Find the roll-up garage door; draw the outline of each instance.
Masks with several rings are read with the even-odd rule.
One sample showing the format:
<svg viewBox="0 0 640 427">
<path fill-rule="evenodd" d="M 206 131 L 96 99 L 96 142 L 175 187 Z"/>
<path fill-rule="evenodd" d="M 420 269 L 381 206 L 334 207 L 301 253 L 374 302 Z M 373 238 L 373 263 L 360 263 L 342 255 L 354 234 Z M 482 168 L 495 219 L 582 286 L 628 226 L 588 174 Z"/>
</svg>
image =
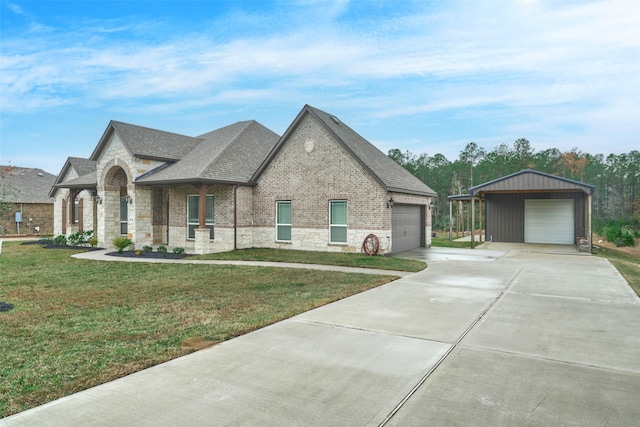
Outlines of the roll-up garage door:
<svg viewBox="0 0 640 427">
<path fill-rule="evenodd" d="M 405 250 L 416 248 L 421 246 L 422 242 L 423 229 L 422 218 L 422 207 L 419 205 L 400 205 L 396 204 L 392 209 L 392 252 L 399 252 Z"/>
<path fill-rule="evenodd" d="M 524 226 L 525 227 L 524 238 L 525 243 L 573 244 L 575 231 L 574 207 L 575 203 L 573 199 L 525 199 L 524 213 L 525 217 Z"/>
</svg>

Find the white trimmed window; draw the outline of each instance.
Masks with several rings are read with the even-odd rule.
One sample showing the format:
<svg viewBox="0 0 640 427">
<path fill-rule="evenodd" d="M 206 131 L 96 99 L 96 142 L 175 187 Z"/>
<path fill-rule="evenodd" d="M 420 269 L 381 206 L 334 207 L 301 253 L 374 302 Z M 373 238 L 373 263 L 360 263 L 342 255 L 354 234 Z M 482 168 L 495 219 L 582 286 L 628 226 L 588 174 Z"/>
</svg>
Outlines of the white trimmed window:
<svg viewBox="0 0 640 427">
<path fill-rule="evenodd" d="M 120 197 L 120 235 L 128 235 L 128 197 Z"/>
<path fill-rule="evenodd" d="M 187 198 L 187 226 L 188 230 L 187 239 L 195 239 L 195 229 L 199 227 L 199 195 L 189 195 Z M 205 227 L 210 229 L 210 240 L 214 239 L 214 195 L 206 195 L 206 210 Z"/>
<path fill-rule="evenodd" d="M 347 243 L 347 200 L 335 200 L 330 202 L 329 210 L 330 224 L 329 230 L 330 236 L 330 243 Z"/>
<path fill-rule="evenodd" d="M 276 240 L 290 242 L 291 240 L 291 201 L 276 201 Z"/>
<path fill-rule="evenodd" d="M 76 224 L 78 224 L 79 220 L 78 221 L 79 215 L 79 199 L 76 197 L 74 200 L 74 205 L 73 210 L 74 208 L 73 217 L 73 222 Z"/>
</svg>

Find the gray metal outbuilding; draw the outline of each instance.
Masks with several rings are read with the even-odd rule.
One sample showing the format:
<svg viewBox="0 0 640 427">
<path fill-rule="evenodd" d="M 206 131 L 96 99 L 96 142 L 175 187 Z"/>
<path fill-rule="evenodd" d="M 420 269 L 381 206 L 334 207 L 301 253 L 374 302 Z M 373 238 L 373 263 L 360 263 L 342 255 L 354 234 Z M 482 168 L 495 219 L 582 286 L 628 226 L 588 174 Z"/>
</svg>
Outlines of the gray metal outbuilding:
<svg viewBox="0 0 640 427">
<path fill-rule="evenodd" d="M 472 205 L 480 200 L 485 204 L 485 219 L 486 241 L 526 243 L 575 244 L 578 239 L 586 240 L 591 248 L 591 203 L 595 186 L 533 170 L 528 169 L 470 188 L 466 198 Z M 451 196 L 449 200 L 460 200 L 460 196 Z"/>
</svg>

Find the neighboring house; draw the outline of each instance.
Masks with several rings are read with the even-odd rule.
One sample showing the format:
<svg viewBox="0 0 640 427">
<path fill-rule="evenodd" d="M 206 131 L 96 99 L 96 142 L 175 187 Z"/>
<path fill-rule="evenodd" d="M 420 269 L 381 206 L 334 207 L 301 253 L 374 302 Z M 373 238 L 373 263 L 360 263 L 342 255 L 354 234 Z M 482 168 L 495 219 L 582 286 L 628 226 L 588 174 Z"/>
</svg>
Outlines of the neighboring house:
<svg viewBox="0 0 640 427">
<path fill-rule="evenodd" d="M 89 160 L 69 158 L 52 192 L 56 200 L 56 230 L 67 235 L 80 228 L 88 229 L 91 218 L 100 246 L 111 247 L 113 238 L 127 235 L 139 249 L 146 245 L 169 245 L 200 254 L 252 247 L 285 248 L 305 250 L 358 252 L 369 233 L 378 236 L 383 254 L 431 244 L 431 199 L 436 193 L 334 116 L 306 105 L 281 137 L 255 121 L 239 122 L 197 137 L 190 137 L 114 121 L 110 122 Z"/>
<path fill-rule="evenodd" d="M 469 188 L 469 195 L 449 196 L 450 201 L 463 200 L 470 202 L 484 202 L 486 209 L 486 241 L 505 242 L 560 244 L 576 244 L 577 239 L 586 239 L 591 246 L 592 220 L 592 197 L 595 186 L 533 170 L 528 169 Z"/>
<path fill-rule="evenodd" d="M 0 201 L 3 205 L 2 214 L 0 218 L 0 235 L 33 234 L 52 234 L 54 221 L 53 215 L 54 199 L 49 196 L 49 192 L 56 179 L 55 176 L 40 169 L 9 166 L 0 166 L 0 191 L 2 196 Z"/>
</svg>

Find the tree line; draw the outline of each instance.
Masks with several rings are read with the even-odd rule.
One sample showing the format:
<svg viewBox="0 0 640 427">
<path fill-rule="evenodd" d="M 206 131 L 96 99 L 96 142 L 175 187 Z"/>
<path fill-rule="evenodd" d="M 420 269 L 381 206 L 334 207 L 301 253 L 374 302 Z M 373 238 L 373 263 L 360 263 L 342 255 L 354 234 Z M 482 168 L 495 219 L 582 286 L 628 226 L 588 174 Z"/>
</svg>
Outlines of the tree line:
<svg viewBox="0 0 640 427">
<path fill-rule="evenodd" d="M 621 220 L 625 222 L 640 221 L 640 151 L 633 150 L 628 153 L 606 155 L 585 153 L 576 148 L 563 152 L 555 148 L 535 152 L 528 139 L 520 138 L 511 145 L 503 143 L 489 151 L 473 142 L 468 143 L 456 159 L 450 160 L 440 153 L 430 156 L 426 153 L 420 154 L 394 149 L 389 150 L 388 155 L 439 194 L 434 202 L 433 225 L 435 229 L 447 229 L 449 225 L 447 195 L 466 194 L 469 188 L 525 169 L 532 169 L 596 186 L 593 198 L 593 211 L 594 221 L 602 224 L 608 220 Z"/>
</svg>

